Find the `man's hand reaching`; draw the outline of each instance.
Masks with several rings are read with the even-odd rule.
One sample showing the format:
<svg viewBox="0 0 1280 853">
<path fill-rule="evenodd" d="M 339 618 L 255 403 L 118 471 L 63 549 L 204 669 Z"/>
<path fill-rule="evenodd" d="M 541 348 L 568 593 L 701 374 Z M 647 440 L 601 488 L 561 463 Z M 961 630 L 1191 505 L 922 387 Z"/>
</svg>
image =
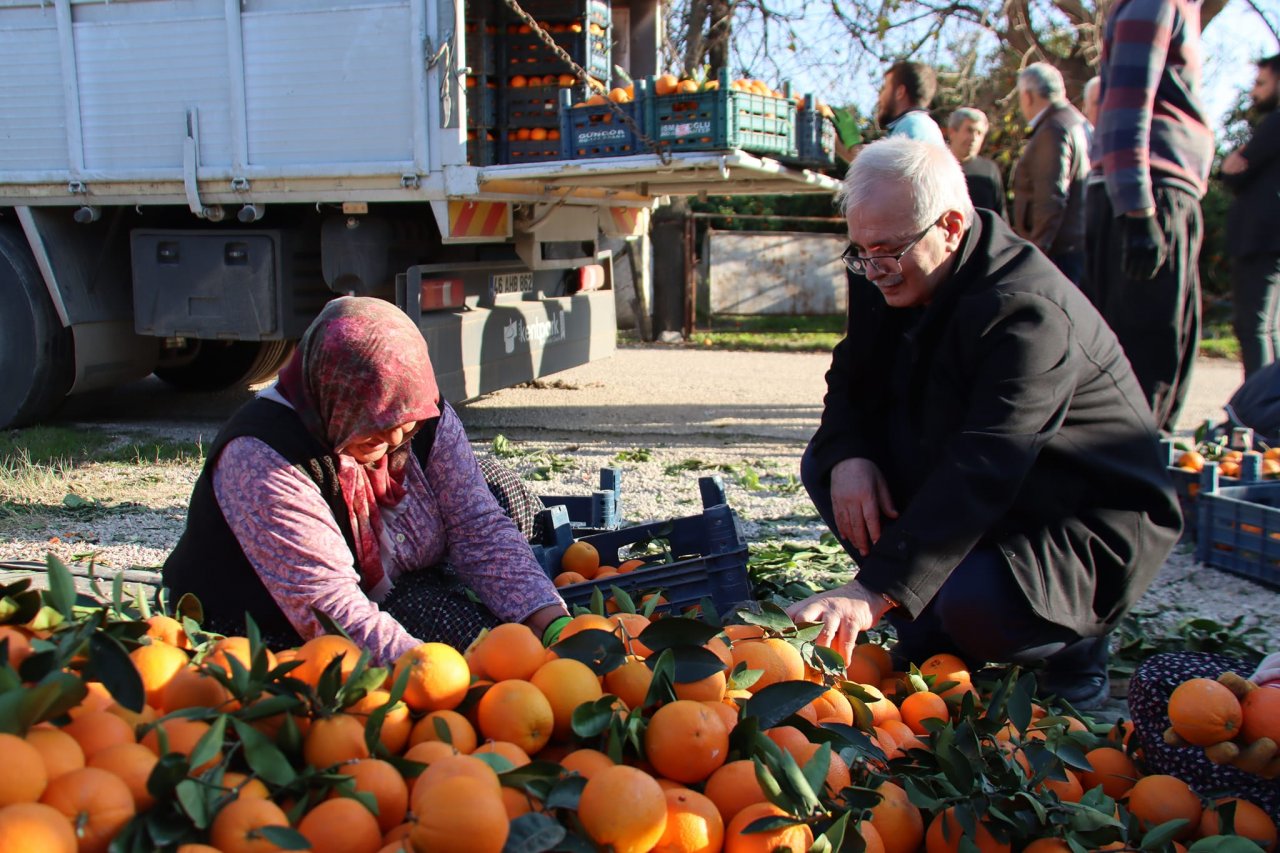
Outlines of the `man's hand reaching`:
<svg viewBox="0 0 1280 853">
<path fill-rule="evenodd" d="M 833 649 L 849 660 L 859 633 L 874 627 L 889 608 L 889 603 L 879 594 L 867 589 L 855 580 L 844 586 L 812 596 L 787 608 L 787 614 L 796 623 L 822 623 L 824 627 L 816 639 L 816 643 Z"/>
</svg>

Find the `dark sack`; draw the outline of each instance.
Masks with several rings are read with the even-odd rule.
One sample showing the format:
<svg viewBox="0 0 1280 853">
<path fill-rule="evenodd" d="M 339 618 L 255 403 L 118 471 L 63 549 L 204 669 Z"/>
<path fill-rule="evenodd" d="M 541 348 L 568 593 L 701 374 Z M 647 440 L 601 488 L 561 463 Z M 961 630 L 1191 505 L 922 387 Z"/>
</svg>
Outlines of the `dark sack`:
<svg viewBox="0 0 1280 853">
<path fill-rule="evenodd" d="M 1270 446 L 1280 445 L 1280 360 L 1259 369 L 1240 386 L 1225 406 L 1227 416 L 1234 425 L 1252 428 L 1256 438 Z"/>
</svg>

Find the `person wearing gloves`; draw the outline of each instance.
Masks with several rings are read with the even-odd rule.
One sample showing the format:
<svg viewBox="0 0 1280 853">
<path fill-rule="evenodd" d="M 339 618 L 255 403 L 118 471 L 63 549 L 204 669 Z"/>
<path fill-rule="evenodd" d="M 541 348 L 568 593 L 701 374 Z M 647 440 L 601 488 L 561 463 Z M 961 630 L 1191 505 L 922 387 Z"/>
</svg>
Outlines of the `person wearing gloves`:
<svg viewBox="0 0 1280 853">
<path fill-rule="evenodd" d="M 1280 690 L 1280 653 L 1270 654 L 1254 668 L 1251 662 L 1221 655 L 1197 652 L 1175 652 L 1154 655 L 1139 665 L 1129 683 L 1128 701 L 1136 738 L 1141 747 L 1144 763 L 1149 773 L 1173 775 L 1181 779 L 1199 793 L 1216 795 L 1226 792 L 1250 801 L 1267 811 L 1273 820 L 1280 822 L 1280 778 L 1266 778 L 1237 759 L 1235 763 L 1218 764 L 1211 761 L 1203 747 L 1170 744 L 1163 735 L 1170 726 L 1168 707 L 1170 696 L 1179 685 L 1194 678 L 1219 679 L 1224 673 L 1251 674 L 1248 679 L 1261 690 Z"/>
<path fill-rule="evenodd" d="M 1106 192 L 1090 192 L 1087 202 L 1086 290 L 1120 340 L 1155 417 L 1157 428 L 1172 432 L 1188 389 L 1200 339 L 1201 299 L 1198 265 L 1203 229 L 1201 204 L 1214 154 L 1213 137 L 1200 96 L 1201 79 L 1200 0 L 1118 0 L 1111 7 L 1104 26 L 1100 61 L 1101 101 L 1094 151 L 1100 159 Z"/>
<path fill-rule="evenodd" d="M 270 647 L 291 647 L 324 632 L 318 613 L 330 618 L 379 663 L 387 663 L 422 642 L 444 642 L 463 650 L 481 629 L 503 622 L 523 622 L 540 635 L 568 619 L 566 606 L 522 534 L 490 489 L 454 410 L 440 396 L 424 338 L 404 312 L 384 300 L 346 296 L 329 302 L 305 333 L 297 351 L 276 382 L 233 415 L 214 440 L 193 492 L 186 528 L 162 572 L 172 601 L 189 592 L 202 602 L 205 629 L 224 634 L 243 634 L 246 614 L 252 617 Z"/>
</svg>

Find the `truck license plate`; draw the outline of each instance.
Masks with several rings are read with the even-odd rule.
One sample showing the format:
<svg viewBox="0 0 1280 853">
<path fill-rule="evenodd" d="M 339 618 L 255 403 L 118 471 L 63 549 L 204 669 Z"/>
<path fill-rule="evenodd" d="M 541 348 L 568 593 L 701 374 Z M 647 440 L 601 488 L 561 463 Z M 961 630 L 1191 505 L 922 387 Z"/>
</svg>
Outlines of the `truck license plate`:
<svg viewBox="0 0 1280 853">
<path fill-rule="evenodd" d="M 533 290 L 533 272 L 521 272 L 519 273 L 497 274 L 491 275 L 491 286 L 494 294 L 521 293 Z"/>
</svg>

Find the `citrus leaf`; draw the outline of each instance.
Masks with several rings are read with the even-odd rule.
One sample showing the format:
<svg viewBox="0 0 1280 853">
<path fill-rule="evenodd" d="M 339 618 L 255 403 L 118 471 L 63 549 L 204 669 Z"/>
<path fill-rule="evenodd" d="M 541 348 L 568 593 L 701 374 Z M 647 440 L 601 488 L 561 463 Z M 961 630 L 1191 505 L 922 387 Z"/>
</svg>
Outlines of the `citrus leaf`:
<svg viewBox="0 0 1280 853">
<path fill-rule="evenodd" d="M 549 793 L 545 801 L 545 807 L 549 809 L 562 808 L 576 810 L 578 805 L 582 790 L 588 781 L 583 777 L 578 775 L 570 775 L 557 782 Z"/>
<path fill-rule="evenodd" d="M 648 690 L 642 703 L 645 707 L 677 700 L 674 689 L 675 679 L 675 664 L 673 652 L 668 649 L 648 658 L 644 661 L 654 673 Z"/>
<path fill-rule="evenodd" d="M 177 784 L 175 791 L 177 800 L 181 808 L 197 828 L 204 829 L 210 825 L 210 810 L 206 789 L 196 781 L 192 779 L 185 779 Z"/>
<path fill-rule="evenodd" d="M 575 735 L 585 739 L 593 738 L 603 733 L 608 727 L 613 717 L 613 705 L 617 701 L 616 697 L 606 694 L 597 700 L 580 704 L 572 713 L 571 726 Z"/>
<path fill-rule="evenodd" d="M 626 660 L 625 649 L 621 639 L 611 632 L 597 629 L 587 629 L 559 641 L 552 647 L 558 656 L 577 660 L 587 665 L 598 676 L 602 676 L 621 666 Z"/>
<path fill-rule="evenodd" d="M 477 752 L 472 756 L 487 764 L 499 775 L 513 770 L 515 766 L 508 758 L 494 752 Z"/>
<path fill-rule="evenodd" d="M 68 619 L 72 618 L 76 595 L 74 578 L 64 562 L 56 556 L 50 553 L 46 558 L 48 588 L 45 594 L 45 599 L 49 605 L 53 607 L 64 617 Z"/>
<path fill-rule="evenodd" d="M 792 805 L 784 793 L 780 784 L 766 762 L 753 755 L 752 760 L 754 765 L 756 780 L 770 802 L 784 809 L 790 808 Z"/>
<path fill-rule="evenodd" d="M 232 723 L 243 747 L 245 759 L 251 769 L 266 782 L 276 786 L 287 785 L 295 779 L 297 775 L 282 751 L 263 734 L 247 723 L 233 718 Z M 287 726 L 292 717 L 285 717 Z"/>
<path fill-rule="evenodd" d="M 205 733 L 200 738 L 190 753 L 189 762 L 193 768 L 199 768 L 220 754 L 225 734 L 227 716 L 221 713 Z"/>
<path fill-rule="evenodd" d="M 303 851 L 310 850 L 312 846 L 310 841 L 298 831 L 288 826 L 276 826 L 264 826 L 255 831 L 264 839 L 281 849 Z"/>
<path fill-rule="evenodd" d="M 845 849 L 845 840 L 848 829 L 848 825 L 852 812 L 846 809 L 835 822 L 818 837 L 825 841 L 830 851 L 841 851 Z M 857 837 L 861 838 L 860 832 Z"/>
<path fill-rule="evenodd" d="M 827 774 L 830 768 L 832 753 L 830 743 L 823 743 L 810 759 L 802 766 L 802 771 L 811 788 L 816 792 L 823 791 Z"/>
<path fill-rule="evenodd" d="M 511 821 L 508 837 L 503 849 L 503 853 L 545 853 L 554 849 L 563 841 L 567 830 L 550 816 L 536 812 L 529 812 Z"/>
<path fill-rule="evenodd" d="M 725 670 L 724 662 L 713 652 L 703 647 L 682 645 L 670 647 L 664 651 L 670 653 L 674 668 L 674 682 L 680 684 L 690 683 L 703 680 Z M 646 661 L 654 658 L 650 656 Z"/>
<path fill-rule="evenodd" d="M 755 694 L 744 704 L 744 715 L 758 717 L 761 729 L 772 728 L 823 694 L 827 688 L 823 685 L 800 681 L 789 681 L 768 685 Z"/>
<path fill-rule="evenodd" d="M 795 629 L 796 625 L 782 608 L 770 602 L 761 602 L 759 612 L 747 609 L 740 609 L 734 613 L 743 623 L 758 626 L 777 633 L 787 632 Z"/>
<path fill-rule="evenodd" d="M 147 791 L 158 800 L 167 800 L 178 784 L 187 779 L 189 766 L 184 756 L 176 753 L 170 753 L 161 757 L 153 768 L 147 780 Z"/>
<path fill-rule="evenodd" d="M 140 674 L 121 643 L 110 635 L 96 630 L 89 638 L 89 652 L 84 674 L 91 680 L 101 681 L 116 702 L 129 711 L 141 712 L 145 703 L 145 692 Z"/>
<path fill-rule="evenodd" d="M 720 629 L 696 620 L 683 617 L 669 617 L 651 622 L 641 633 L 638 638 L 643 644 L 655 652 L 675 646 L 703 646 L 720 633 Z"/>
<path fill-rule="evenodd" d="M 1187 819 L 1179 818 L 1162 823 L 1146 832 L 1141 841 L 1138 848 L 1144 851 L 1153 851 L 1162 849 L 1176 838 L 1189 823 Z"/>
<path fill-rule="evenodd" d="M 176 616 L 181 617 L 179 621 L 191 620 L 199 625 L 204 619 L 203 605 L 193 593 L 185 593 L 178 600 L 174 609 Z"/>
</svg>

